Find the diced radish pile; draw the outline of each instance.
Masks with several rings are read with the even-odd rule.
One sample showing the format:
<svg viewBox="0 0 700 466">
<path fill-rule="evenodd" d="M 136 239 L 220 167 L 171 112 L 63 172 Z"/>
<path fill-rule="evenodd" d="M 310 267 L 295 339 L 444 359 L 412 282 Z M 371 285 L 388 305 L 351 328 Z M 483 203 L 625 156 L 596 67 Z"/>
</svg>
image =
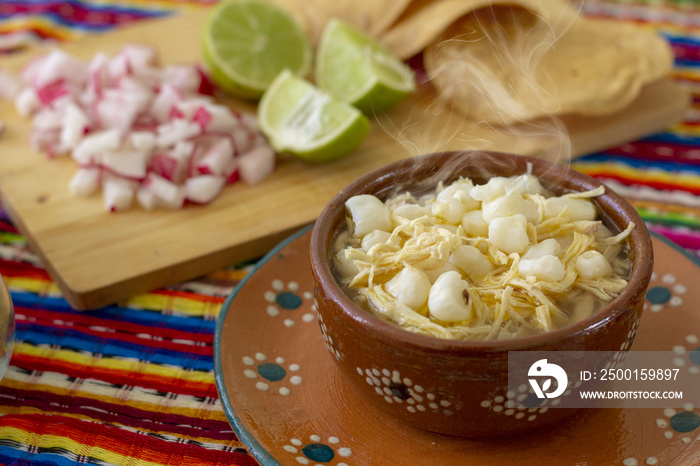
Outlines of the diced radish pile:
<svg viewBox="0 0 700 466">
<path fill-rule="evenodd" d="M 199 67 L 183 65 L 160 67 L 156 50 L 149 46 L 133 44 L 124 46 L 115 57 L 99 53 L 88 64 L 58 49 L 28 64 L 19 77 L 0 69 L 0 97 L 13 100 L 19 114 L 33 118 L 31 146 L 52 156 L 70 154 L 80 166 L 68 187 L 74 195 L 89 196 L 101 188 L 107 210 L 116 211 L 130 208 L 134 199 L 145 209 L 182 207 L 187 202 L 201 204 L 211 202 L 225 186 L 240 179 L 247 184 L 257 184 L 274 170 L 275 153 L 260 131 L 254 115 L 237 113 L 213 100 L 209 81 Z"/>
</svg>

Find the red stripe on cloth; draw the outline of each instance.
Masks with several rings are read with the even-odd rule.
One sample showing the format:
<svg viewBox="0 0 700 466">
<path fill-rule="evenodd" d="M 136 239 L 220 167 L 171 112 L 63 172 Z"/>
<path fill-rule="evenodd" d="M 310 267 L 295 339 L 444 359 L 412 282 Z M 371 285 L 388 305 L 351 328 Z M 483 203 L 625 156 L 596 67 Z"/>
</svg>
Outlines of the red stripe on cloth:
<svg viewBox="0 0 700 466">
<path fill-rule="evenodd" d="M 68 377 L 79 379 L 95 379 L 107 383 L 122 386 L 138 386 L 150 390 L 174 393 L 178 395 L 206 398 L 218 398 L 218 393 L 212 379 L 211 383 L 185 380 L 181 377 L 166 377 L 134 372 L 126 370 L 81 365 L 74 362 L 51 358 L 36 357 L 20 352 L 14 352 L 12 359 L 12 366 L 29 371 L 58 372 Z"/>
<path fill-rule="evenodd" d="M 115 8 L 111 9 L 104 8 L 91 10 L 84 5 L 77 3 L 70 4 L 62 0 L 53 2 L 8 2 L 2 5 L 1 11 L 3 15 L 12 15 L 16 16 L 25 15 L 39 15 L 51 13 L 75 23 L 89 24 L 94 26 L 103 25 L 110 25 L 134 21 L 142 18 L 146 15 L 137 11 L 126 11 Z"/>
<path fill-rule="evenodd" d="M 9 277 L 22 277 L 30 279 L 35 279 L 47 281 L 50 281 L 51 279 L 46 270 L 25 262 L 12 261 L 0 259 L 0 274 Z"/>
<path fill-rule="evenodd" d="M 79 325 L 90 326 L 101 326 L 108 327 L 116 331 L 135 334 L 153 332 L 154 327 L 135 323 L 127 321 L 122 321 L 106 318 L 105 319 L 96 317 L 94 313 L 75 312 L 68 315 L 65 313 L 48 310 L 22 307 L 17 307 L 17 312 L 22 312 L 29 320 L 33 319 L 39 322 L 49 322 L 54 319 L 61 320 L 68 320 Z M 190 332 L 167 327 L 157 326 L 158 333 L 167 339 L 179 339 L 191 341 L 202 341 L 208 344 L 213 344 L 213 335 L 208 332 Z"/>
<path fill-rule="evenodd" d="M 633 142 L 620 147 L 609 149 L 604 152 L 608 154 L 639 158 L 647 160 L 655 161 L 659 160 L 673 162 L 693 164 L 695 165 L 700 164 L 700 150 L 696 146 L 672 143 Z"/>
<path fill-rule="evenodd" d="M 696 46 L 690 46 L 682 44 L 672 44 L 672 49 L 674 54 L 677 59 L 686 60 L 700 61 L 700 48 Z"/>
<path fill-rule="evenodd" d="M 31 407 L 47 412 L 86 416 L 99 421 L 112 424 L 119 424 L 138 429 L 144 429 L 162 434 L 181 435 L 196 437 L 203 437 L 215 440 L 236 440 L 235 435 L 227 421 L 173 414 L 169 412 L 155 412 L 78 396 L 67 397 L 43 391 L 25 389 L 21 390 L 3 387 L 0 403 L 11 402 L 10 406 L 19 405 L 24 408 Z M 162 408 L 172 410 L 172 406 L 166 406 Z M 168 394 L 163 394 L 163 399 L 167 400 Z"/>
<path fill-rule="evenodd" d="M 17 315 L 23 315 L 28 323 L 40 325 L 45 328 L 64 329 L 71 329 L 91 336 L 127 342 L 147 346 L 199 355 L 213 356 L 213 335 L 209 333 L 194 333 L 162 328 L 158 327 L 158 338 L 151 338 L 155 332 L 153 327 L 105 319 L 96 318 L 91 315 L 72 314 L 68 316 L 62 313 L 34 309 L 22 307 L 17 307 L 15 311 Z M 173 339 L 195 342 L 198 344 L 172 342 Z"/>
<path fill-rule="evenodd" d="M 19 234 L 19 232 L 15 226 L 8 222 L 4 220 L 0 219 L 0 231 L 4 231 L 6 232 L 15 234 Z"/>
<path fill-rule="evenodd" d="M 179 466 L 194 464 L 200 465 L 211 464 L 225 464 L 233 466 L 256 466 L 257 464 L 250 455 L 241 450 L 226 451 L 209 449 L 190 443 L 179 443 L 174 447 L 173 442 L 152 436 L 135 433 L 116 427 L 57 415 L 32 415 L 8 415 L 0 417 L 0 426 L 7 426 L 23 430 L 34 434 L 38 440 L 38 436 L 47 435 L 69 438 L 89 447 L 99 447 L 116 454 L 135 459 L 168 465 Z M 90 453 L 89 448 L 85 448 L 80 453 Z M 238 443 L 232 440 L 233 446 Z"/>
</svg>

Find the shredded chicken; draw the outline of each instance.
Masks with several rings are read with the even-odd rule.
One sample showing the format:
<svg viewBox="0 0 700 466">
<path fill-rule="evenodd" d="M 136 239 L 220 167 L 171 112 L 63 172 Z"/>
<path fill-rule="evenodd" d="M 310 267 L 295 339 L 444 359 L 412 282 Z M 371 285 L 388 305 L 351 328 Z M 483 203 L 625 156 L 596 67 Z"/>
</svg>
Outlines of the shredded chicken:
<svg viewBox="0 0 700 466">
<path fill-rule="evenodd" d="M 635 225 L 631 223 L 621 233 L 613 235 L 598 218 L 586 219 L 571 218 L 567 206 L 555 216 L 545 217 L 545 203 L 554 196 L 549 193 L 517 192 L 517 178 L 510 178 L 517 196 L 533 204 L 536 217 L 528 221 L 526 228 L 529 249 L 547 239 L 553 238 L 563 245 L 555 256 L 563 267 L 562 279 L 544 281 L 533 274 L 524 275 L 519 272 L 519 263 L 526 253 L 507 253 L 496 247 L 487 236 L 469 235 L 461 224 L 451 223 L 432 213 L 441 209 L 432 208 L 437 201 L 435 195 L 416 199 L 408 193 L 394 197 L 385 203 L 392 219 L 392 229 L 388 240 L 374 244 L 366 250 L 349 234 L 338 240 L 336 258 L 341 282 L 360 303 L 409 331 L 451 339 L 479 340 L 500 339 L 549 331 L 585 317 L 619 294 L 627 284 L 626 277 L 629 270 L 625 242 Z M 459 270 L 466 283 L 470 312 L 466 321 L 442 322 L 432 316 L 427 302 L 418 308 L 410 308 L 389 291 L 387 283 L 407 266 L 415 267 L 433 278 L 446 270 Z M 464 245 L 474 246 L 492 265 L 492 270 L 481 277 L 475 277 L 453 265 L 451 259 L 453 251 Z M 613 273 L 595 278 L 584 278 L 576 270 L 577 259 L 586 251 L 599 251 L 609 262 Z M 396 209 L 407 204 L 422 207 L 421 215 L 413 219 L 395 215 Z M 572 308 L 577 302 L 590 303 L 589 299 L 569 299 L 582 293 L 592 295 L 599 303 L 585 312 Z M 588 200 L 605 193 L 602 187 L 595 190 L 564 195 L 560 198 Z M 352 233 L 353 219 L 348 217 L 348 229 Z M 473 186 L 469 180 L 461 179 L 456 182 Z M 446 187 L 438 186 L 438 193 Z"/>
</svg>

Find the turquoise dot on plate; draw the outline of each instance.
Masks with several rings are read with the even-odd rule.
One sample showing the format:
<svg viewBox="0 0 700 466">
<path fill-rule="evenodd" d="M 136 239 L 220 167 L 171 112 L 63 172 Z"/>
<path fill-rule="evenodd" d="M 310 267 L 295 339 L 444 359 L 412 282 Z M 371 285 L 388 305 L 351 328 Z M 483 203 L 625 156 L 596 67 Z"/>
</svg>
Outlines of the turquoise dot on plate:
<svg viewBox="0 0 700 466">
<path fill-rule="evenodd" d="M 667 302 L 671 299 L 671 292 L 668 288 L 661 286 L 656 286 L 648 290 L 646 294 L 646 299 L 653 304 L 663 304 Z"/>
<path fill-rule="evenodd" d="M 302 300 L 299 296 L 293 293 L 289 292 L 282 292 L 276 295 L 276 303 L 284 309 L 288 310 L 292 310 L 297 308 L 301 306 Z"/>
<path fill-rule="evenodd" d="M 694 349 L 689 352 L 689 359 L 692 363 L 696 365 L 700 365 L 700 347 Z"/>
<path fill-rule="evenodd" d="M 693 412 L 686 411 L 675 414 L 671 417 L 670 422 L 671 428 L 675 431 L 681 433 L 685 433 L 690 432 L 694 430 L 700 426 L 700 416 Z"/>
<path fill-rule="evenodd" d="M 273 363 L 261 363 L 257 368 L 259 374 L 264 378 L 270 381 L 278 381 L 283 379 L 286 375 L 286 370 L 281 366 L 277 364 Z"/>
<path fill-rule="evenodd" d="M 331 461 L 334 457 L 334 453 L 333 449 L 326 445 L 318 443 L 308 444 L 302 448 L 302 453 L 308 458 L 313 461 L 321 463 Z"/>
</svg>

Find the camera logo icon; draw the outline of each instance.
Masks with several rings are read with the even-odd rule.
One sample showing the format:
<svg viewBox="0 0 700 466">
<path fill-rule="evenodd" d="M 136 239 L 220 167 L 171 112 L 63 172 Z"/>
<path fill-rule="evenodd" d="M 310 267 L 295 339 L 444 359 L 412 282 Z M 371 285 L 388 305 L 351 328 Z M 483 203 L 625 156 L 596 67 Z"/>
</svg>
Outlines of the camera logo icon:
<svg viewBox="0 0 700 466">
<path fill-rule="evenodd" d="M 547 359 L 541 359 L 532 364 L 528 372 L 529 379 L 528 380 L 536 395 L 539 399 L 550 398 L 555 398 L 559 396 L 566 390 L 568 382 L 568 377 L 565 371 L 559 365 L 547 362 Z M 557 382 L 556 389 L 550 392 L 549 390 L 552 389 L 552 382 L 553 378 Z M 543 382 L 540 387 L 540 380 Z"/>
</svg>

